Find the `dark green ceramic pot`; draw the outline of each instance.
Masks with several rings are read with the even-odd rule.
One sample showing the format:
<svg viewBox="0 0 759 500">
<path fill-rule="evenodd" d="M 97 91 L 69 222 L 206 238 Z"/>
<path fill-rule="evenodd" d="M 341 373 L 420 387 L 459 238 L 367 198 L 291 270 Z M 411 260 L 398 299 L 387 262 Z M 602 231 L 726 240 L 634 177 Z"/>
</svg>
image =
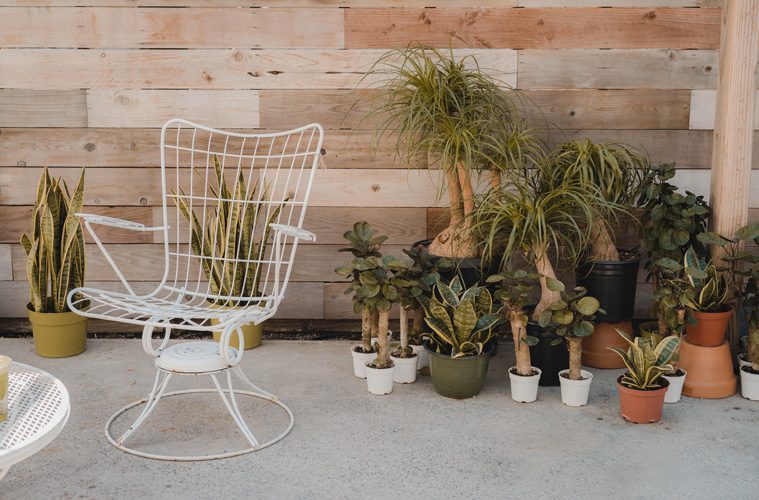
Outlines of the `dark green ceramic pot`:
<svg viewBox="0 0 759 500">
<path fill-rule="evenodd" d="M 448 355 L 439 354 L 428 349 L 431 375 L 434 388 L 440 395 L 451 398 L 462 399 L 473 397 L 481 391 L 486 379 L 489 364 L 490 354 L 484 353 L 478 356 L 471 356 L 456 358 L 452 358 Z"/>
</svg>

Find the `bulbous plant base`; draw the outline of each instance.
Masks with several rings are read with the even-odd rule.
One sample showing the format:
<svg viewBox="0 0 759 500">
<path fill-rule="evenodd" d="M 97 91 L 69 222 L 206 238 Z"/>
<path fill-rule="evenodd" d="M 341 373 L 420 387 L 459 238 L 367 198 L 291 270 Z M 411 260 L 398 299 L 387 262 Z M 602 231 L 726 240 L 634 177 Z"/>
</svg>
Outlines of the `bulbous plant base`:
<svg viewBox="0 0 759 500">
<path fill-rule="evenodd" d="M 626 351 L 629 346 L 616 330 L 624 332 L 631 340 L 634 336 L 632 324 L 629 320 L 618 323 L 605 323 L 601 322 L 596 324 L 593 335 L 584 338 L 582 343 L 583 347 L 582 360 L 584 365 L 596 368 L 609 369 L 625 368 L 624 363 L 620 356 L 607 348 L 614 347 L 622 349 Z"/>
<path fill-rule="evenodd" d="M 730 348 L 727 342 L 715 347 L 707 347 L 695 345 L 689 342 L 687 336 L 683 336 L 680 346 L 680 356 L 679 367 L 689 373 L 683 384 L 682 394 L 691 397 L 713 399 L 725 398 L 736 394 L 737 378 L 733 371 L 733 367 Z"/>
</svg>

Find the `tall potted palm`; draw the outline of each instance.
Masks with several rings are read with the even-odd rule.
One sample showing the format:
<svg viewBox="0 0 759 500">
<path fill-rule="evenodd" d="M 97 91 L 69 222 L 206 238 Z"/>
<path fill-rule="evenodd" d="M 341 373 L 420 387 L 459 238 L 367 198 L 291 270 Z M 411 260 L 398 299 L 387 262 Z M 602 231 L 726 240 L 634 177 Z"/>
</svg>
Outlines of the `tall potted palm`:
<svg viewBox="0 0 759 500">
<path fill-rule="evenodd" d="M 26 271 L 30 290 L 30 300 L 27 309 L 32 328 L 36 352 L 43 357 L 66 357 L 79 354 L 86 349 L 86 339 L 87 323 L 86 318 L 71 312 L 68 306 L 67 297 L 70 291 L 84 285 L 85 261 L 84 241 L 80 221 L 76 214 L 82 210 L 84 193 L 84 168 L 72 194 L 63 179 L 53 179 L 45 167 L 38 182 L 32 232 L 22 236 L 21 243 L 27 255 Z"/>
</svg>

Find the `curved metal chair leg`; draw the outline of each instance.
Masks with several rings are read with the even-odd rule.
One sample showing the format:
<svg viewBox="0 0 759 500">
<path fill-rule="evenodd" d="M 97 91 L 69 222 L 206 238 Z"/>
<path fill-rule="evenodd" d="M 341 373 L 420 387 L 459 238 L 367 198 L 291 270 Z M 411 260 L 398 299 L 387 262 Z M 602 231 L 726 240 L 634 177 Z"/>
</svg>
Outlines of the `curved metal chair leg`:
<svg viewBox="0 0 759 500">
<path fill-rule="evenodd" d="M 273 394 L 266 391 L 262 389 L 250 381 L 243 371 L 239 365 L 233 367 L 235 372 L 242 381 L 246 383 L 250 386 L 257 392 L 262 395 L 273 400 L 277 400 L 277 397 Z"/>
<path fill-rule="evenodd" d="M 166 373 L 163 380 L 160 384 L 160 389 L 159 387 L 159 383 L 161 372 L 157 371 L 153 389 L 142 412 L 134 422 L 117 441 L 120 446 L 132 433 L 136 431 L 155 408 L 163 394 L 171 378 L 172 374 Z"/>
<path fill-rule="evenodd" d="M 232 416 L 242 433 L 254 448 L 259 446 L 259 443 L 245 422 L 240 413 L 234 395 L 233 388 L 231 382 L 231 377 L 229 372 L 227 372 L 228 381 L 231 404 L 227 399 L 221 386 L 215 374 L 210 375 L 218 392 L 231 416 Z"/>
</svg>

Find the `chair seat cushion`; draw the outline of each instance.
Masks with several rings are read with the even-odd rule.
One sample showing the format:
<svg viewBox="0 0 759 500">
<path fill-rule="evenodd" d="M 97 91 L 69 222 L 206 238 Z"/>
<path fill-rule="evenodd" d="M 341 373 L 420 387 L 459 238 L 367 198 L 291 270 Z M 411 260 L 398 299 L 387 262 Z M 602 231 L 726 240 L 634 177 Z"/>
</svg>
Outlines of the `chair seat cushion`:
<svg viewBox="0 0 759 500">
<path fill-rule="evenodd" d="M 204 373 L 224 370 L 231 367 L 220 357 L 220 343 L 208 341 L 192 341 L 173 345 L 163 350 L 155 360 L 156 368 L 167 371 L 182 373 Z M 234 358 L 236 349 L 229 347 L 229 357 Z"/>
</svg>

